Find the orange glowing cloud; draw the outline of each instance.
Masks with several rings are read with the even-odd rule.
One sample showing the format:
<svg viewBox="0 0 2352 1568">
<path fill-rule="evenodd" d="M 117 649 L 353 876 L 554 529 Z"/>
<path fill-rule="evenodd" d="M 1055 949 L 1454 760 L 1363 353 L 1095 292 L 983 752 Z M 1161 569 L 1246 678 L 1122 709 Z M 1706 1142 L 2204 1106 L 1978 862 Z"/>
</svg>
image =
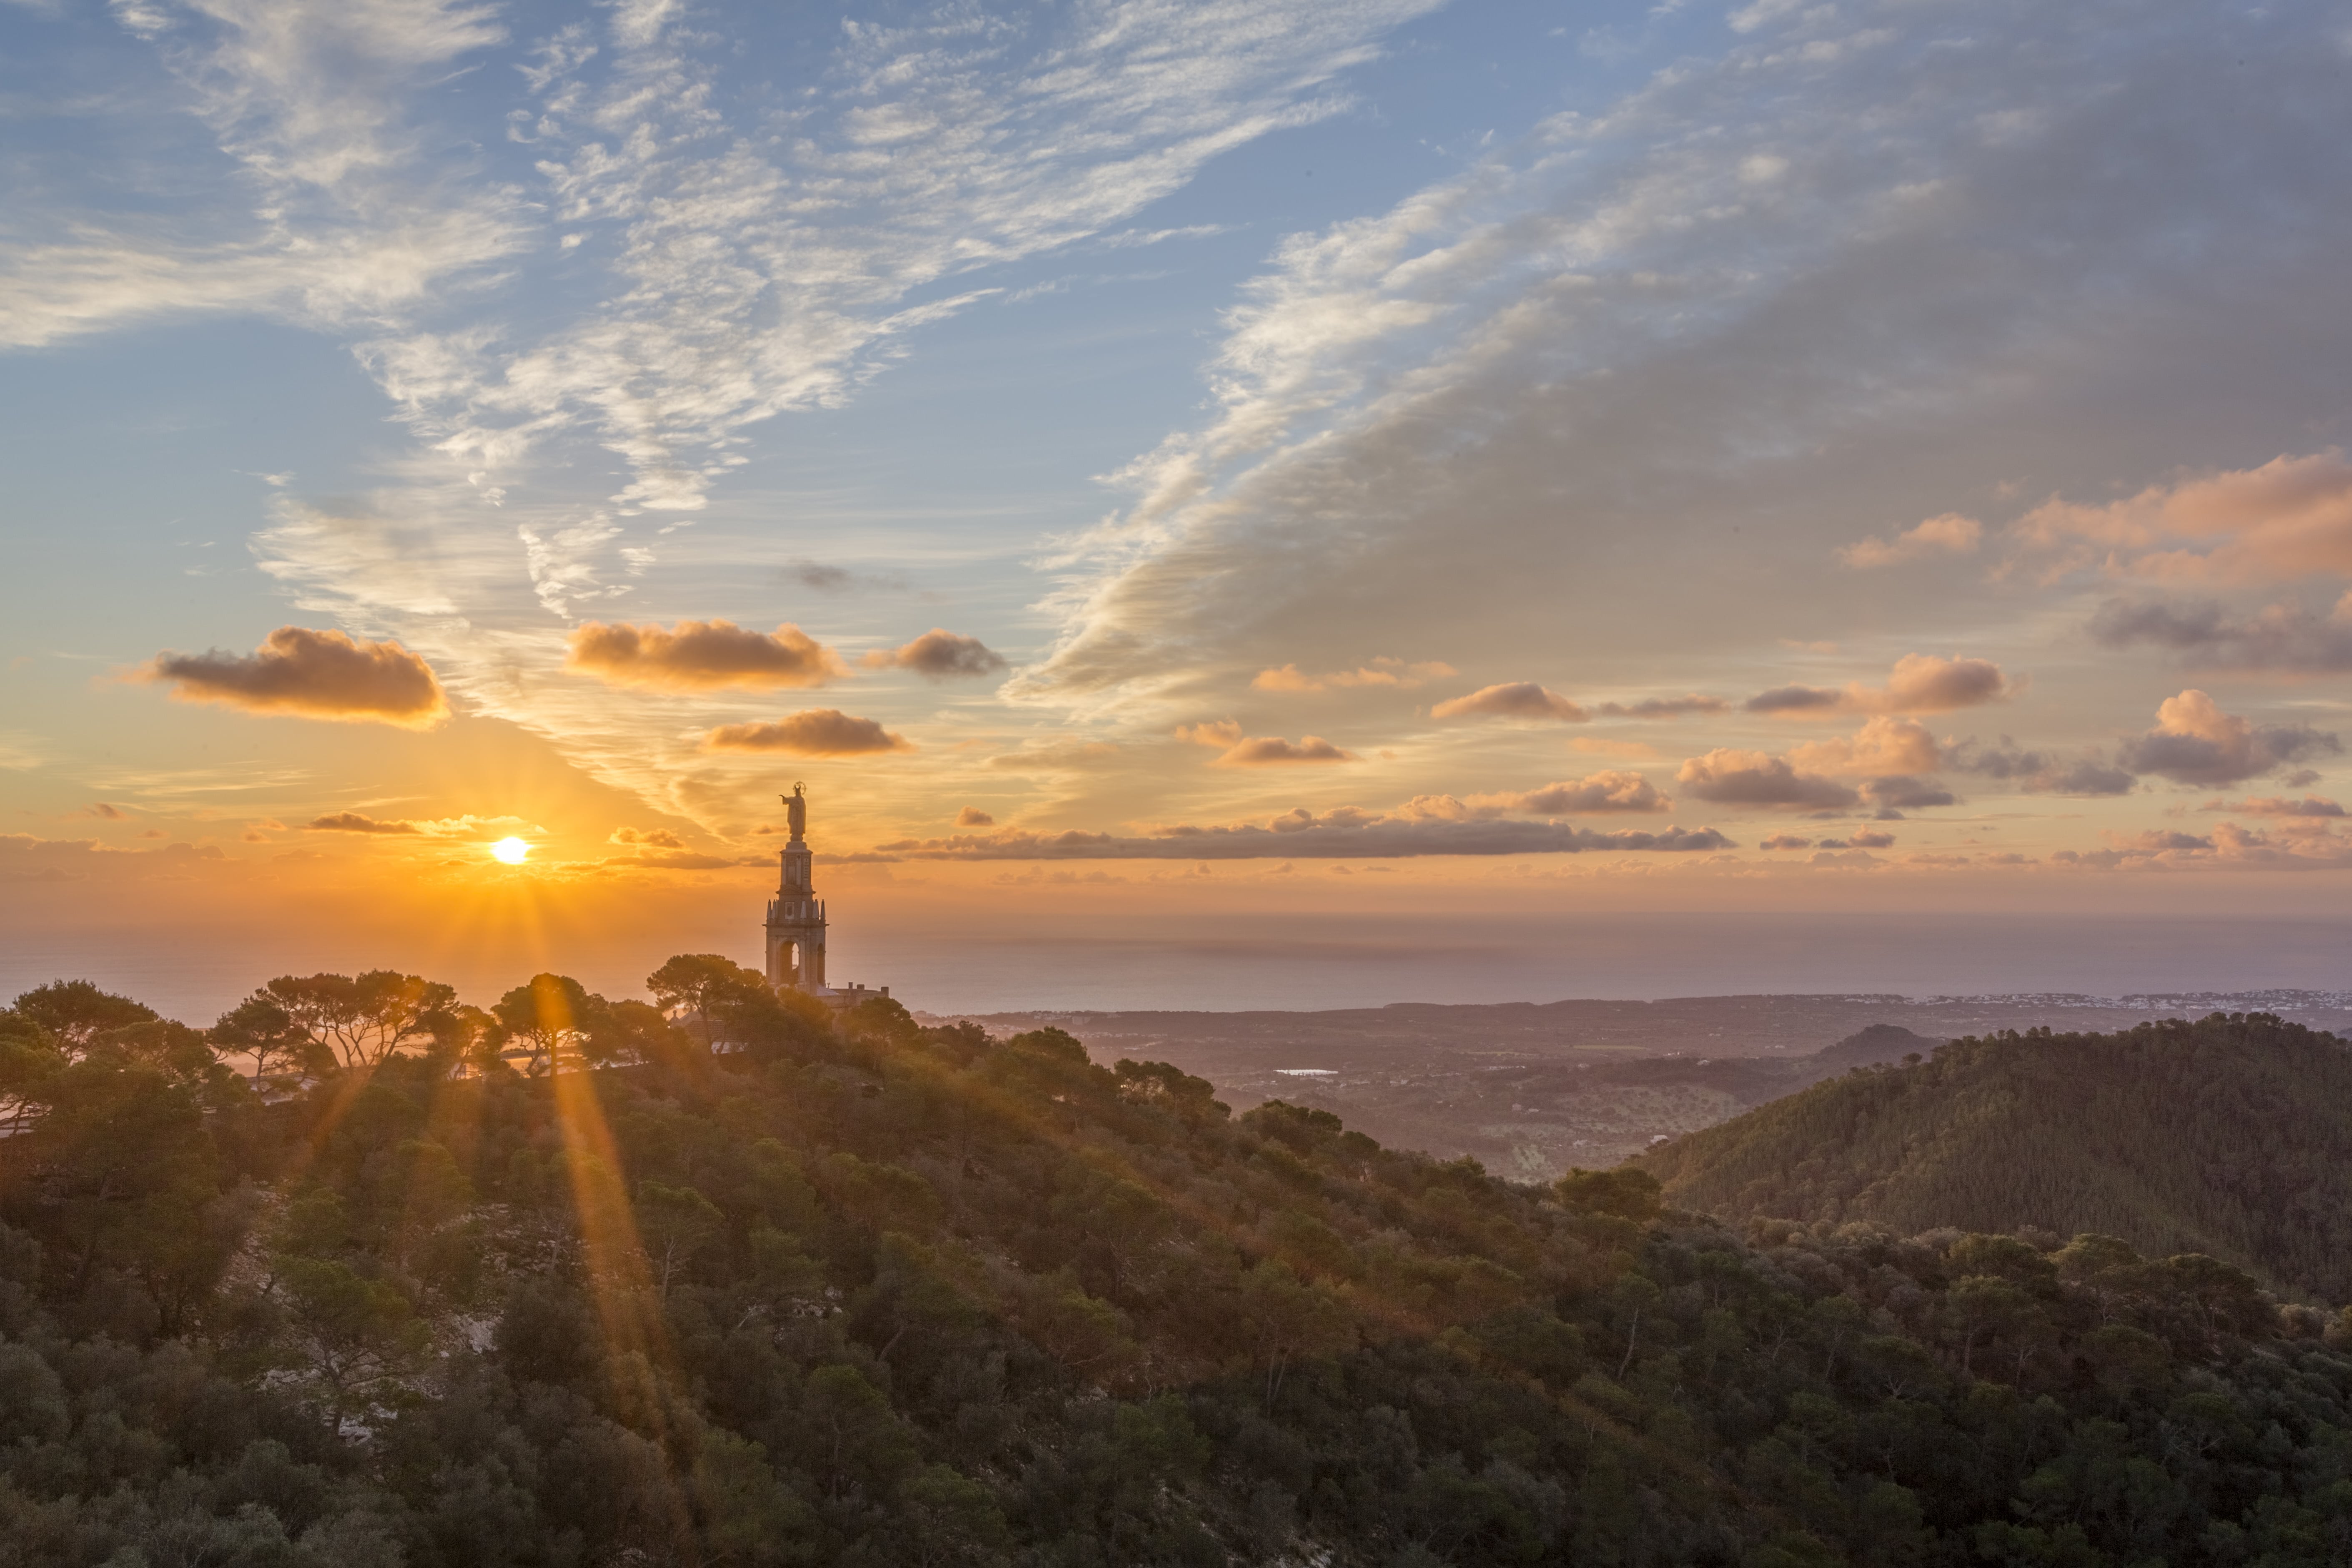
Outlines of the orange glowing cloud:
<svg viewBox="0 0 2352 1568">
<path fill-rule="evenodd" d="M 1990 660 L 1913 654 L 1897 660 L 1885 688 L 1873 689 L 1853 681 L 1842 689 L 1790 685 L 1759 693 L 1742 705 L 1747 711 L 1783 717 L 1822 718 L 1862 713 L 1917 713 L 1948 711 L 2006 700 L 2023 689 Z"/>
<path fill-rule="evenodd" d="M 2013 531 L 2029 550 L 2057 551 L 2052 574 L 2087 566 L 2157 578 L 2235 582 L 2273 581 L 2316 574 L 2352 578 L 2352 464 L 2339 448 L 2301 457 L 2282 456 L 2256 468 L 2211 472 L 2171 485 L 2149 486 L 2130 498 L 2103 505 L 2073 504 L 2053 498 L 2020 519 Z"/>
<path fill-rule="evenodd" d="M 1439 702 L 1431 710 L 1433 716 L 1441 720 L 1462 716 L 1479 715 L 1577 722 L 1587 722 L 1592 715 L 1570 700 L 1535 682 L 1515 682 L 1491 685 L 1465 696 Z"/>
<path fill-rule="evenodd" d="M 1871 536 L 1838 551 L 1839 560 L 1850 568 L 1869 569 L 1902 563 L 1933 554 L 1958 554 L 1975 552 L 1981 541 L 1984 529 L 1979 521 L 1956 513 L 1948 513 L 1924 521 L 1889 541 Z"/>
<path fill-rule="evenodd" d="M 1296 742 L 1278 737 L 1246 737 L 1234 720 L 1181 726 L 1174 732 L 1179 740 L 1223 750 L 1213 766 L 1259 766 L 1306 763 L 1332 763 L 1358 762 L 1361 759 L 1318 736 L 1306 735 Z"/>
<path fill-rule="evenodd" d="M 1941 752 L 1935 736 L 1916 720 L 1879 716 L 1867 721 L 1853 735 L 1800 745 L 1791 749 L 1789 759 L 1799 769 L 1827 774 L 1859 777 L 1936 772 L 1942 764 Z"/>
<path fill-rule="evenodd" d="M 200 655 L 161 654 L 139 672 L 138 679 L 170 684 L 175 700 L 219 704 L 256 713 L 280 714 L 341 721 L 375 721 L 413 729 L 427 729 L 448 717 L 444 689 L 425 660 L 394 641 L 360 642 L 342 632 L 287 626 L 271 632 L 252 655 L 236 655 L 216 648 Z"/>
<path fill-rule="evenodd" d="M 1476 820 L 1508 816 L 1552 817 L 1563 816 L 1665 812 L 1674 805 L 1641 773 L 1622 770 L 1606 770 L 1581 779 L 1556 782 L 1532 791 L 1476 794 L 1461 800 L 1452 795 L 1420 795 L 1406 804 L 1400 815 L 1414 817 L 1450 820 Z"/>
<path fill-rule="evenodd" d="M 586 623 L 572 634 L 565 666 L 566 671 L 592 676 L 612 685 L 687 691 L 812 688 L 848 673 L 839 658 L 791 624 L 780 625 L 772 634 L 751 630 L 725 620 L 685 620 L 667 629 L 656 625 Z"/>
<path fill-rule="evenodd" d="M 797 711 L 779 721 L 739 723 L 714 728 L 705 738 L 705 749 L 715 752 L 776 752 L 804 756 L 849 756 L 912 751 L 913 744 L 872 719 L 850 716 L 834 709 L 814 709 Z"/>
<path fill-rule="evenodd" d="M 410 836 L 422 834 L 426 830 L 414 821 L 376 819 L 358 812 L 346 811 L 318 817 L 305 824 L 306 830 L 352 833 L 374 836 Z"/>
<path fill-rule="evenodd" d="M 1317 674 L 1303 673 L 1295 663 L 1259 671 L 1251 683 L 1255 689 L 1313 694 L 1333 689 L 1378 688 L 1412 689 L 1430 680 L 1450 677 L 1457 672 L 1444 661 L 1408 662 L 1389 657 L 1378 657 L 1353 670 Z"/>
</svg>

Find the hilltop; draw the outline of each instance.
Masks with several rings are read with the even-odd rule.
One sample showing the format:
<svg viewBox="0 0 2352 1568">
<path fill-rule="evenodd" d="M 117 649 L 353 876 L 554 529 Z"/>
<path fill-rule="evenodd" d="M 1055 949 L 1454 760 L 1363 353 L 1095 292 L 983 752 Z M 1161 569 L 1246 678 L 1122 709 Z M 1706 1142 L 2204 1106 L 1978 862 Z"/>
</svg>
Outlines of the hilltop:
<svg viewBox="0 0 2352 1568">
<path fill-rule="evenodd" d="M 2337 1037 L 2255 1013 L 2153 1023 L 2113 1034 L 2011 1033 L 1952 1042 L 1916 1065 L 1852 1072 L 1661 1146 L 1640 1162 L 1676 1205 L 1728 1217 L 1872 1222 L 1906 1234 L 1936 1228 L 2098 1230 L 2155 1253 L 2210 1253 L 2288 1288 L 2332 1301 L 2352 1299 L 2352 1053 Z"/>
<path fill-rule="evenodd" d="M 1665 1209 L 1642 1172 L 1578 1173 L 1545 1187 L 1381 1146 L 1326 1111 L 1272 1102 L 1234 1116 L 1204 1080 L 1150 1060 L 1098 1064 L 1062 1031 L 922 1026 L 886 1000 L 839 1015 L 717 959 L 685 957 L 652 977 L 660 1011 L 542 974 L 481 1011 L 415 975 L 284 977 L 205 1030 L 87 987 L 42 987 L 0 1016 L 0 1560 L 85 1568 L 194 1563 L 295 1568 L 560 1568 L 650 1563 L 1038 1568 L 1319 1563 L 1337 1568 L 1577 1563 L 1646 1568 L 2306 1560 L 2352 1531 L 2340 1458 L 2352 1439 L 2352 1320 L 2267 1298 L 2249 1275 L 2207 1258 L 2143 1258 L 2121 1242 L 1769 1224 L 1741 1231 Z"/>
<path fill-rule="evenodd" d="M 2193 1018 L 2221 1012 L 2270 1012 L 2316 1028 L 2352 1030 L 2352 994 L 2315 992 L 2187 993 L 2102 996 L 2059 993 L 1913 998 L 1892 994 L 1765 994 L 1472 1005 L 1410 1004 L 1307 1012 L 1030 1012 L 929 1018 L 927 1022 L 969 1021 L 1000 1036 L 1054 1026 L 1078 1037 L 1103 1064 L 1124 1058 L 1167 1060 L 1216 1085 L 1220 1096 L 1241 1109 L 1275 1098 L 1328 1110 L 1386 1143 L 1453 1157 L 1467 1154 L 1517 1180 L 1551 1180 L 1570 1168 L 1609 1166 L 1644 1151 L 1655 1138 L 1692 1132 L 1804 1086 L 1832 1047 L 1885 1026 L 1910 1031 L 1925 1048 L 1943 1039 L 2045 1026 L 2070 1033 L 2113 1031 L 2166 1016 Z"/>
</svg>

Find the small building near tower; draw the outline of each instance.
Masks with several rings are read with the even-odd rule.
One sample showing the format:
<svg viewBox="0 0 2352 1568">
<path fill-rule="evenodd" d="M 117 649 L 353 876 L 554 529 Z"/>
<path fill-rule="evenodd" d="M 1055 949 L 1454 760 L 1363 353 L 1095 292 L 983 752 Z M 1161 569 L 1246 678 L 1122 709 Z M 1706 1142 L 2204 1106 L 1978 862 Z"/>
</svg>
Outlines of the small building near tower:
<svg viewBox="0 0 2352 1568">
<path fill-rule="evenodd" d="M 824 902 L 816 896 L 813 878 L 813 853 L 806 841 L 807 806 L 804 785 L 796 783 L 792 795 L 782 797 L 787 812 L 788 843 L 781 852 L 780 889 L 768 906 L 764 932 L 765 974 L 770 984 L 779 990 L 794 989 L 844 1009 L 871 996 L 888 996 L 887 986 L 874 989 L 856 984 L 832 986 L 826 977 L 826 917 Z"/>
</svg>

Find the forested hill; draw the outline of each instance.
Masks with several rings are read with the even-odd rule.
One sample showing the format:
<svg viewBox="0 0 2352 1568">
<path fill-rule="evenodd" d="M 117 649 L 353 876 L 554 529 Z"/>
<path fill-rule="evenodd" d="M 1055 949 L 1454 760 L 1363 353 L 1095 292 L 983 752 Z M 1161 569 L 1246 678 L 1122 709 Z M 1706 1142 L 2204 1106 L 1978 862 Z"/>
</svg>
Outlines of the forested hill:
<svg viewBox="0 0 2352 1568">
<path fill-rule="evenodd" d="M 2054 1035 L 2043 1030 L 1954 1041 L 1917 1065 L 1854 1071 L 1656 1149 L 1641 1161 L 1675 1205 L 1723 1216 L 1871 1221 L 1906 1234 L 1934 1228 L 2098 1230 L 2154 1253 L 2204 1252 L 2329 1302 L 2352 1300 L 2352 1052 L 2339 1038 L 2257 1013 L 2155 1023 L 2116 1034 Z"/>
<path fill-rule="evenodd" d="M 2295 1563 L 2344 1561 L 2352 1531 L 2352 1321 L 2266 1297 L 2247 1275 L 2203 1257 L 2144 1259 L 2121 1242 L 1769 1224 L 1741 1234 L 1668 1210 L 1641 1172 L 1577 1173 L 1545 1189 L 1381 1148 L 1325 1113 L 1274 1104 L 1232 1118 L 1202 1081 L 1157 1064 L 1095 1065 L 1066 1034 L 919 1026 L 892 1003 L 835 1018 L 717 959 L 680 958 L 652 977 L 658 1010 L 543 974 L 482 1012 L 415 975 L 287 977 L 203 1031 L 84 985 L 43 986 L 0 1023 L 0 1563 L 115 1568 L 596 1568 L 656 1564 L 1076 1568 L 1240 1563 L 1673 1565 Z"/>
</svg>

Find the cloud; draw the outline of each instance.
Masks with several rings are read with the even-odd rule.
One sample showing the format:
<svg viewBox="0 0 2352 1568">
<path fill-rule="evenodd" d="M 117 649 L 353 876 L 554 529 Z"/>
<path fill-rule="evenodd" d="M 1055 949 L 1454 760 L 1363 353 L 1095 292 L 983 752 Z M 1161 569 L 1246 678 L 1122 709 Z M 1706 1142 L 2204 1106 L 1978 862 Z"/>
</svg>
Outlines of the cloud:
<svg viewBox="0 0 2352 1568">
<path fill-rule="evenodd" d="M 1765 850 L 1801 850 L 1812 847 L 1812 840 L 1798 836 L 1785 833 L 1776 833 L 1760 841 L 1759 847 Z"/>
<path fill-rule="evenodd" d="M 156 42 L 181 90 L 157 92 L 147 120 L 126 110 L 111 153 L 145 167 L 147 198 L 137 205 L 23 201 L 12 210 L 14 234 L 0 247 L 0 343 L 27 347 L 161 318 L 226 311 L 263 313 L 320 327 L 380 324 L 523 246 L 527 229 L 518 192 L 503 182 L 454 183 L 446 142 L 411 124 L 414 98 L 448 77 L 452 65 L 500 42 L 505 34 L 489 7 L 439 0 L 375 0 L 251 5 L 215 2 L 169 13 L 148 3 L 116 6 L 116 16 L 132 34 Z M 192 157 L 185 121 L 163 121 L 189 114 L 210 130 L 213 146 Z"/>
<path fill-rule="evenodd" d="M 2126 742 L 2118 749 L 2117 763 L 2136 773 L 2153 773 L 2184 784 L 2227 784 L 2259 776 L 2284 764 L 2317 755 L 2340 752 L 2338 737 L 2304 725 L 2257 725 L 2245 719 L 2226 713 L 2203 690 L 2189 689 L 2159 704 L 2158 727 Z"/>
<path fill-rule="evenodd" d="M 1583 779 L 1552 784 L 1532 791 L 1475 794 L 1462 799 L 1451 795 L 1417 795 L 1398 810 L 1397 816 L 1417 819 L 1471 821 L 1514 816 L 1547 817 L 1626 813 L 1660 813 L 1672 809 L 1672 802 L 1639 773 L 1610 770 Z"/>
<path fill-rule="evenodd" d="M 1882 831 L 1867 829 L 1852 833 L 1844 838 L 1822 838 L 1817 847 L 1823 851 L 1867 850 L 1892 847 L 1896 841 L 1893 835 Z M 1801 847 L 1801 842 L 1788 847 Z"/>
<path fill-rule="evenodd" d="M 2005 734 L 1997 746 L 1983 746 L 1972 738 L 1944 751 L 1945 766 L 1952 770 L 1979 774 L 2010 784 L 2022 792 L 2088 796 L 2120 795 L 2135 788 L 2136 775 L 2093 754 L 2070 759 L 2053 752 L 2020 748 Z"/>
<path fill-rule="evenodd" d="M 1609 701 L 1599 704 L 1594 711 L 1602 716 L 1643 720 L 1664 720 L 1693 715 L 1712 715 L 1727 712 L 1732 705 L 1723 699 L 1692 693 L 1677 698 L 1647 698 L 1630 703 Z"/>
<path fill-rule="evenodd" d="M 853 717 L 833 709 L 803 710 L 778 721 L 729 724 L 713 729 L 705 736 L 704 748 L 711 752 L 780 752 L 803 756 L 847 756 L 912 751 L 912 744 L 871 719 Z"/>
<path fill-rule="evenodd" d="M 2021 518 L 2012 531 L 2021 549 L 2055 553 L 2045 569 L 2052 574 L 2094 566 L 2110 573 L 2176 581 L 2252 583 L 2292 580 L 2315 574 L 2352 579 L 2352 463 L 2338 447 L 2300 457 L 2284 455 L 2251 470 L 2213 470 L 2170 484 L 2150 485 L 2127 499 L 2098 506 L 2069 503 L 2053 497 Z"/>
<path fill-rule="evenodd" d="M 149 877 L 177 879 L 203 869 L 235 874 L 243 864 L 227 858 L 217 846 L 173 842 L 153 849 L 116 849 L 93 839 L 46 839 L 24 834 L 0 834 L 0 882 L 51 883 Z"/>
<path fill-rule="evenodd" d="M 818 687 L 847 672 L 837 657 L 791 624 L 780 625 L 772 634 L 750 630 L 725 620 L 685 620 L 667 629 L 656 625 L 586 623 L 571 633 L 564 667 L 568 672 L 593 676 L 613 685 L 683 691 Z"/>
<path fill-rule="evenodd" d="M 2296 604 L 2272 605 L 2247 616 L 2232 616 L 2213 599 L 2158 600 L 2111 599 L 2102 605 L 2087 626 L 2092 637 L 2110 648 L 2147 645 L 2172 649 L 2190 667 L 2221 670 L 2333 673 L 2352 670 L 2352 595 L 2325 618 Z"/>
<path fill-rule="evenodd" d="M 995 820 L 992 814 L 979 808 L 968 805 L 960 809 L 953 824 L 960 828 L 986 827 L 994 826 Z"/>
<path fill-rule="evenodd" d="M 102 802 L 92 804 L 75 815 L 81 815 L 103 820 L 117 821 L 129 820 L 128 814 L 114 805 Z"/>
<path fill-rule="evenodd" d="M 1245 737 L 1237 722 L 1228 720 L 1178 727 L 1174 734 L 1181 740 L 1222 750 L 1213 766 L 1245 766 L 1349 763 L 1361 760 L 1353 754 L 1319 737 L 1307 734 L 1296 742 L 1277 737 Z"/>
<path fill-rule="evenodd" d="M 1897 815 L 1903 810 L 1949 806 L 1958 803 L 1958 797 L 1937 781 L 1903 774 L 1870 778 L 1862 787 L 1864 797 L 1879 809 L 1882 816 Z"/>
<path fill-rule="evenodd" d="M 2134 833 L 2103 830 L 2100 837 L 2106 847 L 2094 851 L 2058 850 L 2049 857 L 2053 863 L 2072 868 L 2104 870 L 2193 868 L 2216 865 L 2284 870 L 2338 870 L 2352 868 L 2352 841 L 2337 836 L 2330 821 L 2289 821 L 2278 825 L 2282 837 L 2225 820 L 2203 837 L 2175 830 L 2154 829 Z"/>
<path fill-rule="evenodd" d="M 1881 715 L 1868 720 L 1853 735 L 1797 745 L 1789 752 L 1790 761 L 1800 770 L 1842 776 L 1856 776 L 1933 773 L 1942 765 L 1941 749 L 1933 734 L 1915 720 Z"/>
<path fill-rule="evenodd" d="M 2331 263 L 2352 233 L 2352 171 L 2303 160 L 2316 121 L 2352 137 L 2352 110 L 2328 82 L 2342 62 L 2336 25 L 2314 10 L 2267 12 L 2258 37 L 2216 13 L 2178 8 L 2162 29 L 2121 0 L 1953 13 L 1891 0 L 1792 6 L 1701 55 L 1682 52 L 1624 98 L 1582 104 L 1392 205 L 1291 237 L 1238 300 L 1205 378 L 1211 409 L 1130 465 L 1129 502 L 1072 559 L 1096 574 L 1069 598 L 1065 639 L 1020 685 L 1075 703 L 1148 694 L 1265 648 L 1444 626 L 1449 656 L 1465 668 L 1562 625 L 1625 667 L 1756 643 L 1819 620 L 1834 595 L 1803 567 L 1890 515 L 1925 519 L 1998 474 L 2101 475 L 2196 441 L 2222 450 L 2335 406 L 2351 331 Z M 1883 626 L 1935 614 L 1969 625 L 1983 586 L 1889 573 Z M 2148 127 L 2189 122 L 2216 128 L 2189 156 Z M 2225 81 L 2209 65 L 2225 50 L 2250 64 Z M 2262 69 L 2268 94 L 2231 86 Z"/>
<path fill-rule="evenodd" d="M 651 869 L 710 870 L 746 865 L 766 866 L 770 863 L 765 857 L 739 858 L 688 852 L 685 853 L 650 854 L 605 858 L 598 863 L 604 867 L 625 867 Z"/>
<path fill-rule="evenodd" d="M 1885 688 L 1873 689 L 1855 682 L 1840 689 L 1790 685 L 1759 693 L 1741 706 L 1749 712 L 1819 717 L 1855 713 L 1901 713 L 1942 712 L 2007 699 L 2020 689 L 1992 662 L 1978 658 L 1955 659 L 1913 654 L 1897 660 Z"/>
<path fill-rule="evenodd" d="M 1661 813 L 1670 810 L 1674 803 L 1641 773 L 1621 770 L 1606 770 L 1580 779 L 1549 784 L 1533 791 L 1471 795 L 1466 804 L 1474 810 L 1540 816 L 1626 813 Z"/>
<path fill-rule="evenodd" d="M 642 830 L 622 826 L 613 830 L 608 841 L 615 845 L 635 846 L 670 849 L 683 849 L 684 844 L 675 834 L 666 829 Z"/>
<path fill-rule="evenodd" d="M 1644 742 L 1591 736 L 1576 736 L 1568 742 L 1570 749 L 1582 753 L 1635 759 L 1654 759 L 1661 754 L 1655 746 Z"/>
<path fill-rule="evenodd" d="M 1414 689 L 1433 679 L 1451 678 L 1457 673 L 1452 666 L 1437 661 L 1408 662 L 1385 656 L 1378 657 L 1353 670 L 1314 675 L 1303 673 L 1295 663 L 1261 670 L 1251 681 L 1253 689 L 1273 691 L 1312 693 L 1333 689 L 1372 688 Z"/>
<path fill-rule="evenodd" d="M 803 559 L 787 563 L 781 573 L 785 582 L 820 593 L 835 594 L 865 590 L 904 591 L 909 585 L 905 578 L 895 574 L 856 571 L 833 563 Z"/>
<path fill-rule="evenodd" d="M 2216 847 L 2214 838 L 2172 830 L 2151 829 L 2130 834 L 2111 830 L 2102 830 L 2101 837 L 2114 848 L 2128 853 L 2150 853 L 2161 851 L 2210 851 Z"/>
<path fill-rule="evenodd" d="M 2219 798 L 2207 802 L 2196 809 L 2203 813 L 2220 813 L 2293 819 L 2326 819 L 2346 817 L 2345 808 L 2336 801 L 2306 795 L 2299 800 L 2281 797 L 2257 797 L 2233 801 Z"/>
<path fill-rule="evenodd" d="M 1465 696 L 1439 702 L 1430 711 L 1439 720 L 1468 715 L 1486 715 L 1583 723 L 1592 716 L 1572 700 L 1535 682 L 1517 682 L 1487 686 Z"/>
<path fill-rule="evenodd" d="M 427 828 L 414 821 L 376 819 L 358 812 L 346 811 L 317 817 L 303 825 L 306 830 L 386 836 L 411 836 L 424 834 Z"/>
<path fill-rule="evenodd" d="M 1867 569 L 1898 564 L 1935 554 L 1964 554 L 1975 552 L 1981 541 L 1984 527 L 1978 521 L 1955 513 L 1946 513 L 1922 521 L 1890 541 L 1871 537 L 1843 547 L 1837 552 L 1838 559 L 1850 568 Z"/>
<path fill-rule="evenodd" d="M 894 650 L 877 650 L 867 654 L 859 661 L 867 668 L 905 668 L 933 679 L 987 676 L 1008 668 L 1007 661 L 974 637 L 961 636 L 936 627 Z"/>
<path fill-rule="evenodd" d="M 1237 721 L 1224 720 L 1178 726 L 1174 731 L 1177 740 L 1214 748 L 1226 748 L 1237 743 L 1244 738 L 1242 728 Z"/>
<path fill-rule="evenodd" d="M 1296 742 L 1277 737 L 1244 738 L 1215 759 L 1215 766 L 1248 766 L 1355 762 L 1360 758 L 1318 737 L 1307 734 Z"/>
<path fill-rule="evenodd" d="M 1720 748 L 1685 762 L 1677 773 L 1677 784 L 1694 798 L 1719 805 L 1806 810 L 1835 810 L 1850 808 L 1861 803 L 1858 791 L 1832 778 L 1799 773 L 1787 759 L 1757 752 Z"/>
<path fill-rule="evenodd" d="M 217 649 L 200 655 L 161 654 L 140 672 L 142 679 L 172 684 L 176 700 L 216 703 L 256 713 L 286 714 L 342 721 L 378 721 L 413 729 L 430 728 L 449 715 L 441 684 L 425 660 L 394 641 L 358 642 L 343 632 L 284 626 L 270 633 L 253 655 L 237 656 Z"/>
<path fill-rule="evenodd" d="M 1144 837 L 1074 831 L 1055 834 L 1016 832 L 883 844 L 878 850 L 913 859 L 976 860 L 1152 859 L 1195 861 L 1245 859 L 1361 858 L 1627 852 L 1688 853 L 1727 849 L 1737 847 L 1713 828 L 1603 832 L 1558 824 L 1492 819 L 1471 820 L 1366 812 L 1346 806 L 1318 816 L 1301 807 L 1266 822 L 1210 826 L 1175 826 Z"/>
<path fill-rule="evenodd" d="M 1024 742 L 1019 751 L 993 755 L 986 759 L 986 767 L 1019 773 L 1055 773 L 1097 770 L 1117 763 L 1124 752 L 1117 742 L 1064 738 Z M 1233 727 L 1236 740 L 1239 735 L 1238 725 Z"/>
<path fill-rule="evenodd" d="M 1178 8 L 1140 0 L 1023 13 L 939 6 L 819 32 L 779 110 L 774 82 L 740 69 L 740 38 L 707 9 L 650 3 L 578 7 L 526 45 L 500 50 L 509 12 L 465 0 L 200 0 L 157 43 L 187 90 L 73 104 L 73 114 L 112 113 L 102 146 L 20 172 L 43 201 L 12 209 L 0 245 L 0 336 L 36 342 L 174 310 L 283 310 L 335 333 L 375 383 L 411 439 L 362 514 L 314 526 L 301 502 L 251 542 L 262 567 L 299 598 L 419 648 L 471 710 L 518 722 L 598 781 L 667 801 L 689 766 L 668 711 L 586 701 L 554 680 L 546 616 L 603 613 L 656 570 L 738 595 L 747 560 L 679 549 L 676 531 L 774 438 L 782 415 L 842 407 L 915 348 L 924 329 L 992 296 L 1022 262 L 1119 230 L 1235 148 L 1347 111 L 1344 78 L 1379 57 L 1382 38 L 1439 0 L 1214 0 Z M 107 195 L 122 169 L 140 170 L 138 203 Z"/>
</svg>

